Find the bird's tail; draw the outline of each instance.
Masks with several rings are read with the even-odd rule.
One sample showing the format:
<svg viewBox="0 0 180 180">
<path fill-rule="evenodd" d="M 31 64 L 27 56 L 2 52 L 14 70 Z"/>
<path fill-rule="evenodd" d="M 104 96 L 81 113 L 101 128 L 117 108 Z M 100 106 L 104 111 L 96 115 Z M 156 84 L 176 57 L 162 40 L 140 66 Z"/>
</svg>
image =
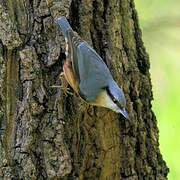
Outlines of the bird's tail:
<svg viewBox="0 0 180 180">
<path fill-rule="evenodd" d="M 67 17 L 62 16 L 60 17 L 55 21 L 60 27 L 64 36 L 67 38 L 68 34 L 67 32 L 70 30 L 72 30 L 72 29 L 69 23 L 66 18 Z"/>
</svg>

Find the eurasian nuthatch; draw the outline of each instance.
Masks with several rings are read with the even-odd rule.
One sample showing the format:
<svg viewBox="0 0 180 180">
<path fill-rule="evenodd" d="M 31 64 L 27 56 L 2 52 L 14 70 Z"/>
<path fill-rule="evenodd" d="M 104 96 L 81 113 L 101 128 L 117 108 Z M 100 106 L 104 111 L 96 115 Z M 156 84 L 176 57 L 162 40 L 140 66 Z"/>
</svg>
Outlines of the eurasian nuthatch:
<svg viewBox="0 0 180 180">
<path fill-rule="evenodd" d="M 88 43 L 81 39 L 79 35 L 75 32 L 73 30 L 65 17 L 61 17 L 56 20 L 56 22 L 60 27 L 65 38 L 66 44 L 66 60 L 63 67 L 64 74 L 67 81 L 76 93 L 83 99 L 90 104 L 98 106 L 106 107 L 116 112 L 121 113 L 124 117 L 128 119 L 128 114 L 125 109 L 126 105 L 126 100 L 123 92 L 121 88 L 117 84 L 114 80 L 109 70 L 104 62 L 94 49 L 90 47 Z"/>
</svg>

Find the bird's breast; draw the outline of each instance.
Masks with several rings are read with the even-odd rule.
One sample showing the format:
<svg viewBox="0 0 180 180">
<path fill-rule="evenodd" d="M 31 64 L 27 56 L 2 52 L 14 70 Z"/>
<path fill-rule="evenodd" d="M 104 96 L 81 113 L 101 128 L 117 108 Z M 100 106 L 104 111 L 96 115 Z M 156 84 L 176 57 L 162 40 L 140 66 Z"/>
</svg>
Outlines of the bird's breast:
<svg viewBox="0 0 180 180">
<path fill-rule="evenodd" d="M 72 62 L 70 60 L 66 60 L 63 66 L 63 70 L 65 78 L 69 84 L 78 95 L 79 93 L 79 84 L 76 76 L 73 70 L 72 66 Z"/>
</svg>

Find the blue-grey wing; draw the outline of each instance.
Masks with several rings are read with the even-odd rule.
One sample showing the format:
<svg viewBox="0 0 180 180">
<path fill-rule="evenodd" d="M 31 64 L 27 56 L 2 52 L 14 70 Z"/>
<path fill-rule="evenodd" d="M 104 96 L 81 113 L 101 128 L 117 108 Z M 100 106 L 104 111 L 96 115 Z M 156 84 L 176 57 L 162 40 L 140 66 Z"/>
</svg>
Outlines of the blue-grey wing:
<svg viewBox="0 0 180 180">
<path fill-rule="evenodd" d="M 77 49 L 78 66 L 79 70 L 80 80 L 80 89 L 81 93 L 85 96 L 87 101 L 92 101 L 96 99 L 97 95 L 101 92 L 103 88 L 107 87 L 109 81 L 112 77 L 109 70 L 106 65 L 103 61 L 101 57 L 96 53 L 96 51 L 91 48 L 86 42 L 81 42 L 83 43 L 80 43 Z"/>
</svg>

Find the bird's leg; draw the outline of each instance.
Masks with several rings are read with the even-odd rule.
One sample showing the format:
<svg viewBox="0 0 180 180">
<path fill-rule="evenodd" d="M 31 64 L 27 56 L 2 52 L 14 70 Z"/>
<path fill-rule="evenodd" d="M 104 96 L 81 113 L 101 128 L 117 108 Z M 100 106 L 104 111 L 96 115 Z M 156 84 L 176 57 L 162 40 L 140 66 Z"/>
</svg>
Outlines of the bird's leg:
<svg viewBox="0 0 180 180">
<path fill-rule="evenodd" d="M 62 89 L 66 96 L 69 94 L 72 95 L 74 94 L 71 92 L 70 93 L 70 88 L 68 88 L 68 84 L 69 85 L 64 75 L 64 72 L 62 72 L 59 76 L 61 83 L 61 85 L 60 86 L 56 85 L 51 86 L 51 88 L 58 88 Z"/>
<path fill-rule="evenodd" d="M 64 61 L 63 69 L 63 73 L 60 74 L 61 85 L 60 88 L 63 89 L 66 95 L 68 94 L 75 95 L 75 94 L 77 95 L 79 91 L 79 86 L 78 81 L 75 74 L 73 70 L 72 63 L 69 59 L 66 59 L 65 63 Z M 70 85 L 74 91 L 74 93 L 70 92 L 68 86 L 69 85 Z M 57 88 L 57 86 L 52 86 L 55 87 Z"/>
<path fill-rule="evenodd" d="M 73 95 L 73 94 L 74 93 L 70 92 L 70 88 L 68 88 L 69 83 L 67 81 L 64 75 L 64 73 L 63 71 L 60 75 L 60 77 L 59 77 L 61 81 L 61 86 L 60 87 L 64 92 L 67 97 L 68 94 Z"/>
<path fill-rule="evenodd" d="M 76 75 L 75 74 L 73 70 L 72 63 L 71 61 L 67 59 L 64 64 L 63 67 L 64 76 L 69 85 L 70 85 L 76 94 L 78 94 L 79 90 L 79 86 Z"/>
</svg>

